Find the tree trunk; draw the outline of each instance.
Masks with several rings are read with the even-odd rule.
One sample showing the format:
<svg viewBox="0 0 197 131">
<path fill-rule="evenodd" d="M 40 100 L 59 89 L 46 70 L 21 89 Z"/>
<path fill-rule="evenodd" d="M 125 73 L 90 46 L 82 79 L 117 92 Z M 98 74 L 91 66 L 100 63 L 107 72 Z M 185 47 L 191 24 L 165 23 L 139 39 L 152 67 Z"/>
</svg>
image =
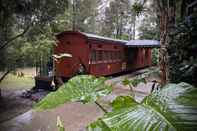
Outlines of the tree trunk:
<svg viewBox="0 0 197 131">
<path fill-rule="evenodd" d="M 0 79 L 0 84 L 6 76 L 10 73 L 10 70 L 7 71 L 2 75 Z M 2 96 L 1 93 L 1 87 L 0 89 L 0 100 Z"/>
<path fill-rule="evenodd" d="M 133 30 L 133 32 L 132 36 L 133 36 L 132 40 L 135 40 L 136 28 L 136 15 L 134 15 Z"/>
<path fill-rule="evenodd" d="M 167 21 L 168 17 L 166 13 L 164 12 L 166 11 L 161 11 L 160 22 L 160 41 L 161 47 L 159 51 L 160 52 L 159 55 L 159 60 L 160 74 L 161 84 L 164 85 L 168 82 L 168 76 L 169 72 L 168 67 L 168 57 L 167 48 L 168 44 L 166 39 L 168 34 L 167 33 Z"/>
<path fill-rule="evenodd" d="M 173 32 L 175 24 L 175 0 L 171 0 L 165 1 L 156 0 L 156 4 L 157 3 L 160 22 L 160 43 L 161 45 L 159 57 L 160 74 L 161 80 L 161 84 L 164 85 L 168 83 L 169 81 L 169 68 L 168 51 L 169 43 L 171 43 L 170 34 L 171 33 Z"/>
<path fill-rule="evenodd" d="M 72 21 L 72 30 L 75 31 L 76 31 L 76 12 L 77 14 L 76 9 L 76 0 L 73 0 L 72 7 L 73 12 L 72 16 L 73 14 L 72 18 L 73 16 Z"/>
</svg>

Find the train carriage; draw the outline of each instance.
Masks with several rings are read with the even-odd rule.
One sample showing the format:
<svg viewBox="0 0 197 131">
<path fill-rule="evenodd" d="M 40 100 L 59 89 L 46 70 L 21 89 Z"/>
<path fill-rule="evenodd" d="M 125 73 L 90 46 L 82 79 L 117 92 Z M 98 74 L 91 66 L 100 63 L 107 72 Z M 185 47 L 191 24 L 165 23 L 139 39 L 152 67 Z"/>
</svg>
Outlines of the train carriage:
<svg viewBox="0 0 197 131">
<path fill-rule="evenodd" d="M 120 72 L 124 69 L 127 69 L 123 67 L 126 61 L 124 53 L 125 51 L 125 45 L 128 41 L 109 39 L 111 38 L 102 37 L 90 34 L 78 32 L 68 31 L 60 33 L 56 36 L 58 40 L 57 46 L 55 46 L 54 51 L 54 53 L 58 55 L 58 54 L 67 53 L 72 55 L 72 57 L 68 58 L 67 57 L 59 59 L 59 60 L 55 62 L 55 69 L 56 69 L 55 73 L 57 77 L 69 78 L 75 75 L 79 72 L 80 66 L 84 67 L 84 72 L 97 76 L 103 75 L 103 76 L 112 74 Z"/>
<path fill-rule="evenodd" d="M 147 66 L 151 66 L 151 49 L 155 47 L 159 47 L 159 41 L 141 40 L 135 40 L 131 41 L 119 40 L 95 35 L 86 33 L 71 31 L 66 31 L 56 35 L 57 40 L 58 40 L 57 44 L 54 48 L 54 53 L 58 55 L 64 53 L 70 54 L 73 57 L 67 57 L 61 58 L 55 62 L 55 75 L 57 78 L 66 79 L 71 77 L 81 72 L 91 74 L 97 76 L 104 76 L 113 74 L 118 73 L 124 71 L 128 71 L 140 68 L 143 68 Z"/>
</svg>

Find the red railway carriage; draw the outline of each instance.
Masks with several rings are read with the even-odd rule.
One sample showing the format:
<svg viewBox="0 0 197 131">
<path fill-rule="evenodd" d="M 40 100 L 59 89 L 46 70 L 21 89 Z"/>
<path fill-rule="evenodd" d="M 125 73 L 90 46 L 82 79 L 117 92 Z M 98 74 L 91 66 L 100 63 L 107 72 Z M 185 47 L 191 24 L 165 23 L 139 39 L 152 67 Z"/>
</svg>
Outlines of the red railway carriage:
<svg viewBox="0 0 197 131">
<path fill-rule="evenodd" d="M 145 67 L 151 65 L 151 48 L 158 46 L 158 43 L 154 44 L 150 44 L 150 41 L 130 41 L 118 40 L 99 36 L 80 32 L 66 31 L 56 35 L 57 40 L 58 40 L 57 44 L 54 48 L 54 53 L 58 55 L 64 53 L 71 54 L 72 57 L 65 57 L 58 59 L 55 63 L 55 76 L 62 78 L 69 78 L 75 75 L 80 72 L 85 72 L 97 76 L 102 76 L 109 75 L 117 73 L 124 71 L 136 69 Z"/>
<path fill-rule="evenodd" d="M 63 58 L 55 63 L 56 75 L 57 76 L 64 77 L 68 78 L 73 76 L 78 73 L 78 72 L 82 65 L 86 73 L 92 74 L 96 76 L 113 74 L 122 71 L 126 61 L 124 53 L 125 51 L 125 45 L 127 41 L 117 40 L 112 39 L 98 36 L 90 34 L 78 32 L 67 31 L 61 33 L 56 36 L 58 40 L 57 46 L 55 46 L 54 51 L 55 54 L 67 53 L 72 55 L 72 57 L 70 58 Z"/>
</svg>

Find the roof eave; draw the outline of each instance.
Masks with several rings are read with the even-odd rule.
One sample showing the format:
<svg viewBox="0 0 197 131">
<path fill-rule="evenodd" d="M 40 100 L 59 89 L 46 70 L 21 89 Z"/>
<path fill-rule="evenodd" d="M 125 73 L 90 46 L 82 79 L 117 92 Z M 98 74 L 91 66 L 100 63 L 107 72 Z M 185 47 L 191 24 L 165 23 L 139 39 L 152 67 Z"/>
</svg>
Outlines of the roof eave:
<svg viewBox="0 0 197 131">
<path fill-rule="evenodd" d="M 160 48 L 160 45 L 127 45 L 127 47 L 138 48 Z"/>
</svg>

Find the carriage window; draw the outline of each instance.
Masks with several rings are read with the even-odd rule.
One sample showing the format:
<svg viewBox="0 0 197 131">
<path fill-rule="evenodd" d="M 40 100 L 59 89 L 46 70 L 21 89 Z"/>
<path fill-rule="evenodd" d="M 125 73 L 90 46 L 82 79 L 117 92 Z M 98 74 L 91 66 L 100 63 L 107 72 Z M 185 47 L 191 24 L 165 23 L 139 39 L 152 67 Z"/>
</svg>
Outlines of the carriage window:
<svg viewBox="0 0 197 131">
<path fill-rule="evenodd" d="M 103 51 L 103 60 L 107 61 L 108 59 L 108 52 L 107 51 Z"/>
<path fill-rule="evenodd" d="M 110 56 L 109 51 L 106 51 L 106 60 L 109 61 L 110 60 Z"/>
<path fill-rule="evenodd" d="M 122 52 L 118 51 L 118 60 L 121 60 L 121 53 Z"/>
<path fill-rule="evenodd" d="M 124 60 L 125 58 L 124 53 L 122 52 L 120 52 L 120 56 L 121 60 Z"/>
<path fill-rule="evenodd" d="M 117 60 L 116 55 L 116 51 L 114 51 L 113 55 L 114 53 L 113 57 L 114 55 L 114 60 Z"/>
<path fill-rule="evenodd" d="M 98 61 L 98 51 L 94 51 L 96 52 L 96 60 L 94 61 Z"/>
<path fill-rule="evenodd" d="M 116 60 L 116 52 L 114 50 L 113 55 L 113 60 Z"/>
<path fill-rule="evenodd" d="M 96 60 L 101 61 L 102 61 L 102 51 L 98 50 L 100 51 L 96 51 L 98 52 L 98 59 Z"/>
<path fill-rule="evenodd" d="M 97 51 L 93 50 L 91 56 L 91 60 L 92 62 L 96 61 L 96 52 Z"/>
<path fill-rule="evenodd" d="M 111 52 L 109 51 L 107 51 L 107 58 L 108 56 L 107 60 L 110 61 L 111 59 Z"/>
<path fill-rule="evenodd" d="M 113 60 L 113 53 L 114 52 L 110 51 L 110 60 Z"/>
<path fill-rule="evenodd" d="M 118 51 L 116 51 L 115 54 L 115 59 L 118 60 Z"/>
</svg>

